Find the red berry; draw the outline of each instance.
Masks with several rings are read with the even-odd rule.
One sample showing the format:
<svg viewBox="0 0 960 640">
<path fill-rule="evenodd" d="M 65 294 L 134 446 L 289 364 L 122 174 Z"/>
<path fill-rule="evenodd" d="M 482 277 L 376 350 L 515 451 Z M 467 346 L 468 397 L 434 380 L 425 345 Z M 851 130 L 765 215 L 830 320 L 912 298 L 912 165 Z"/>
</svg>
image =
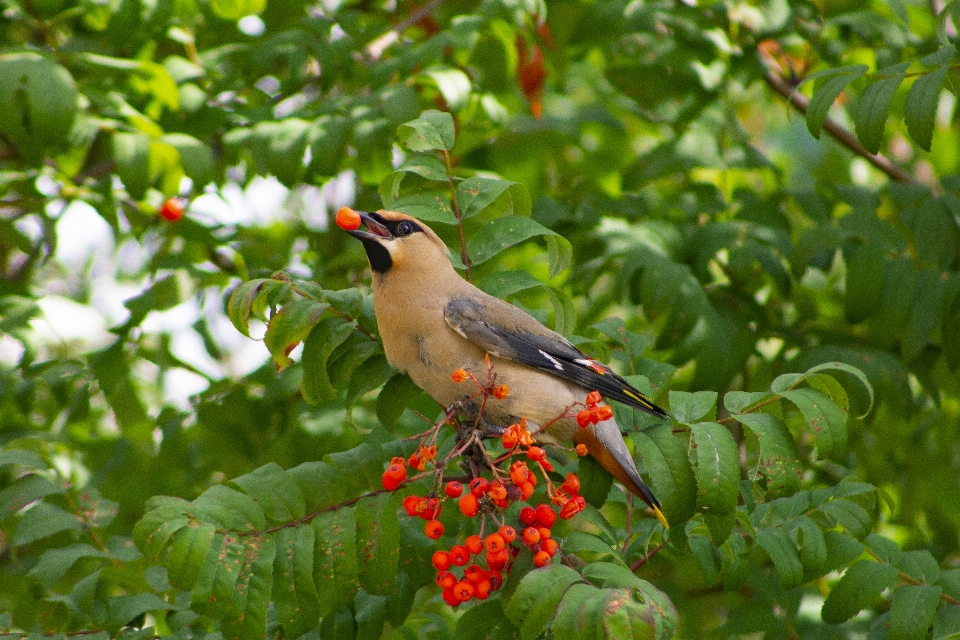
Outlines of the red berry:
<svg viewBox="0 0 960 640">
<path fill-rule="evenodd" d="M 597 391 L 591 391 L 586 398 L 585 404 L 589 407 L 593 407 L 600 403 L 602 399 L 601 394 Z"/>
<path fill-rule="evenodd" d="M 466 565 L 470 558 L 470 553 L 464 546 L 456 545 L 450 549 L 449 553 L 452 564 L 456 566 L 462 566 Z"/>
<path fill-rule="evenodd" d="M 503 583 L 503 579 L 502 575 L 499 570 L 491 570 L 489 578 L 492 590 L 494 591 L 499 590 Z"/>
<path fill-rule="evenodd" d="M 422 508 L 422 504 L 425 500 L 418 496 L 408 496 L 403 501 L 403 507 L 409 516 L 417 516 Z"/>
<path fill-rule="evenodd" d="M 480 600 L 484 600 L 488 598 L 490 591 L 492 590 L 491 583 L 488 579 L 484 579 L 474 585 L 474 597 Z"/>
<path fill-rule="evenodd" d="M 573 473 L 568 473 L 563 483 L 562 488 L 568 493 L 572 495 L 578 495 L 580 490 L 581 484 L 577 475 Z"/>
<path fill-rule="evenodd" d="M 539 543 L 541 538 L 540 533 L 536 527 L 532 526 L 525 528 L 522 534 L 523 542 L 529 545 L 533 545 Z"/>
<path fill-rule="evenodd" d="M 552 538 L 552 533 L 550 528 L 539 526 L 538 525 L 537 529 L 540 535 L 541 541 Z"/>
<path fill-rule="evenodd" d="M 357 230 L 360 226 L 361 222 L 361 218 L 358 212 L 348 207 L 343 207 L 338 210 L 335 218 L 336 224 L 341 228 L 348 231 Z"/>
<path fill-rule="evenodd" d="M 181 219 L 184 214 L 184 206 L 183 201 L 179 198 L 168 198 L 161 206 L 158 212 L 161 217 L 170 222 L 175 222 Z"/>
<path fill-rule="evenodd" d="M 481 553 L 483 549 L 483 541 L 479 535 L 470 535 L 465 541 L 463 546 L 468 550 L 470 554 L 475 555 Z"/>
<path fill-rule="evenodd" d="M 449 481 L 445 486 L 444 490 L 446 495 L 451 498 L 456 498 L 460 497 L 463 491 L 463 487 L 461 483 L 457 481 Z"/>
<path fill-rule="evenodd" d="M 524 524 L 529 525 L 534 525 L 537 521 L 537 513 L 535 509 L 529 506 L 524 506 L 526 507 L 521 508 L 519 514 L 519 518 Z"/>
<path fill-rule="evenodd" d="M 477 515 L 479 508 L 477 497 L 471 493 L 468 493 L 459 498 L 458 502 L 458 506 L 465 517 L 473 517 Z"/>
<path fill-rule="evenodd" d="M 390 491 L 394 491 L 399 487 L 400 481 L 396 479 L 384 472 L 382 476 L 382 485 L 385 490 Z"/>
<path fill-rule="evenodd" d="M 444 526 L 439 520 L 429 520 L 426 524 L 424 530 L 428 538 L 437 539 L 443 535 L 444 530 Z"/>
<path fill-rule="evenodd" d="M 547 538 L 549 539 L 542 539 L 540 543 L 541 550 L 547 552 L 551 557 L 555 556 L 558 550 L 558 544 L 555 540 Z"/>
<path fill-rule="evenodd" d="M 608 405 L 602 405 L 597 407 L 597 414 L 599 421 L 603 421 L 608 420 L 613 417 L 613 412 L 612 408 Z"/>
<path fill-rule="evenodd" d="M 551 528 L 556 523 L 557 515 L 553 508 L 545 504 L 541 504 L 536 507 L 537 522 L 541 525 L 547 528 Z"/>
<path fill-rule="evenodd" d="M 456 584 L 457 580 L 456 576 L 452 573 L 448 571 L 440 571 L 436 577 L 436 582 L 441 588 L 446 589 L 452 588 Z"/>
<path fill-rule="evenodd" d="M 492 571 L 500 571 L 504 569 L 509 558 L 509 554 L 505 548 L 500 551 L 495 553 L 488 553 L 486 556 L 487 567 Z"/>
<path fill-rule="evenodd" d="M 432 557 L 432 563 L 435 568 L 440 571 L 445 571 L 451 566 L 451 562 L 449 553 L 442 550 L 437 550 Z"/>
<path fill-rule="evenodd" d="M 551 558 L 550 554 L 545 551 L 541 550 L 534 554 L 533 560 L 535 567 L 542 567 L 546 566 L 550 564 Z"/>
<path fill-rule="evenodd" d="M 406 468 L 404 464 L 392 463 L 383 474 L 388 475 L 399 482 L 406 478 Z"/>
<path fill-rule="evenodd" d="M 425 500 L 422 509 L 418 515 L 425 520 L 431 520 L 435 519 L 439 516 L 441 509 L 441 504 L 437 498 L 430 498 Z"/>
<path fill-rule="evenodd" d="M 484 541 L 484 545 L 488 552 L 495 553 L 504 549 L 506 544 L 504 538 L 498 533 L 492 533 L 487 536 Z"/>
<path fill-rule="evenodd" d="M 535 482 L 528 481 L 520 485 L 521 493 L 521 499 L 525 500 L 529 498 L 534 493 L 535 489 Z M 531 476 L 531 479 L 534 479 L 534 476 Z"/>
<path fill-rule="evenodd" d="M 445 602 L 452 607 L 457 607 L 460 603 L 460 601 L 455 594 L 453 587 L 452 586 L 444 589 L 442 593 L 442 597 Z"/>
<path fill-rule="evenodd" d="M 484 478 L 480 477 L 472 479 L 469 485 L 471 493 L 478 498 L 482 497 L 487 491 L 490 483 Z"/>
<path fill-rule="evenodd" d="M 546 453 L 544 449 L 540 447 L 534 446 L 530 446 L 527 452 L 527 457 L 532 460 L 539 462 L 543 462 L 546 458 Z"/>
</svg>

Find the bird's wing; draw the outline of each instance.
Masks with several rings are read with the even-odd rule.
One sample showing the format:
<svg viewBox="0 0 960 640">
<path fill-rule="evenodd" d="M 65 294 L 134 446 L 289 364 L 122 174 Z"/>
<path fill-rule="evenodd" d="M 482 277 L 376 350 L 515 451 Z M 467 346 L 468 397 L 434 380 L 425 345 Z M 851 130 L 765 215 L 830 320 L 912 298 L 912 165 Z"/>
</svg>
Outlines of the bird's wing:
<svg viewBox="0 0 960 640">
<path fill-rule="evenodd" d="M 454 299 L 445 306 L 444 317 L 449 326 L 466 339 L 478 345 L 492 355 L 512 360 L 577 384 L 589 391 L 596 390 L 606 397 L 640 409 L 657 417 L 666 418 L 669 414 L 605 365 L 589 358 L 560 335 L 545 329 L 537 323 L 537 333 L 519 328 L 498 326 L 486 320 L 495 310 L 486 310 L 480 302 L 465 297 Z M 512 311 L 520 311 L 511 306 Z"/>
</svg>

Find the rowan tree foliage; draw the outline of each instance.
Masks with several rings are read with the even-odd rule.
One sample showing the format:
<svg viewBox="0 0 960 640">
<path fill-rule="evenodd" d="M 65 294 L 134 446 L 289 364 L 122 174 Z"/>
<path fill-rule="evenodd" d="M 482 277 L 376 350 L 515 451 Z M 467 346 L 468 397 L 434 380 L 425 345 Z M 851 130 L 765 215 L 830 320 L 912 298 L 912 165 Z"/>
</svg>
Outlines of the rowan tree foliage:
<svg viewBox="0 0 960 640">
<path fill-rule="evenodd" d="M 295 2 L 291 0 L 1 0 L 0 67 L 0 634 L 5 637 L 442 638 L 946 638 L 960 635 L 960 228 L 960 124 L 957 117 L 959 4 L 916 0 L 562 1 Z M 550 450 L 553 484 L 576 471 L 586 510 L 552 528 L 558 551 L 541 569 L 520 542 L 502 588 L 453 608 L 440 596 L 432 555 L 494 526 L 491 518 L 465 518 L 430 468 L 381 480 L 392 459 L 414 455 L 433 423 L 440 461 L 459 444 L 440 407 L 388 364 L 379 345 L 363 248 L 331 222 L 340 207 L 402 210 L 423 219 L 448 242 L 455 265 L 479 287 L 523 307 L 649 394 L 673 416 L 665 422 L 614 405 L 642 472 L 663 504 L 669 531 L 620 490 L 591 458 Z M 439 541 L 403 510 L 406 496 L 442 499 Z M 506 519 L 524 518 L 520 499 L 506 508 Z M 528 501 L 546 502 L 543 479 Z M 463 474 L 455 459 L 444 474 Z"/>
</svg>

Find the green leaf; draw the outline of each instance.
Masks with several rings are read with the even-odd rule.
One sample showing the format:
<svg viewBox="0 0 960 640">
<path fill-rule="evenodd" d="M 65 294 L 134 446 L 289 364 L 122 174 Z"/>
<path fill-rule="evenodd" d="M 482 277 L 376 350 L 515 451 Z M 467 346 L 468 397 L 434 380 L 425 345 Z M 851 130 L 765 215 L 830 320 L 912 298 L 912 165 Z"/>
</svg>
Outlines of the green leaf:
<svg viewBox="0 0 960 640">
<path fill-rule="evenodd" d="M 476 177 L 472 177 L 460 182 L 456 188 L 456 198 L 459 208 L 461 218 L 466 219 L 479 214 L 515 183 L 500 179 Z"/>
<path fill-rule="evenodd" d="M 385 356 L 376 352 L 353 370 L 348 383 L 347 404 L 354 404 L 360 397 L 384 384 L 395 372 L 387 361 Z"/>
<path fill-rule="evenodd" d="M 821 613 L 823 620 L 829 624 L 840 624 L 850 619 L 878 599 L 883 590 L 894 585 L 897 578 L 897 570 L 890 566 L 866 560 L 861 560 L 849 568 L 830 592 L 823 605 Z"/>
<path fill-rule="evenodd" d="M 552 627 L 555 640 L 599 640 L 606 637 L 603 633 L 602 624 L 602 605 L 603 591 L 591 585 L 583 584 L 574 584 L 565 591 L 556 612 Z"/>
<path fill-rule="evenodd" d="M 500 599 L 493 599 L 480 602 L 466 610 L 458 619 L 452 636 L 458 640 L 486 640 L 493 637 L 492 632 L 498 623 L 511 624 L 505 618 Z"/>
<path fill-rule="evenodd" d="M 770 397 L 770 393 L 762 392 L 728 391 L 724 396 L 724 407 L 732 413 L 738 414 L 757 403 Z"/>
<path fill-rule="evenodd" d="M 458 112 L 468 104 L 471 90 L 470 78 L 460 69 L 444 66 L 435 66 L 423 72 L 435 83 L 448 107 L 452 112 Z M 452 148 L 452 133 L 450 146 L 442 147 L 448 150 Z"/>
<path fill-rule="evenodd" d="M 736 506 L 739 494 L 739 457 L 737 444 L 726 427 L 717 423 L 699 423 L 692 427 L 691 436 L 696 452 L 696 475 L 698 488 L 697 505 L 706 512 L 715 515 L 725 515 L 733 512 Z"/>
<path fill-rule="evenodd" d="M 896 566 L 904 573 L 917 580 L 930 584 L 934 584 L 940 581 L 940 569 L 937 561 L 930 551 L 923 549 L 904 552 Z"/>
<path fill-rule="evenodd" d="M 138 200 L 143 198 L 150 183 L 150 161 L 151 139 L 146 134 L 138 133 L 114 132 L 112 138 L 112 152 L 116 173 L 132 198 Z"/>
<path fill-rule="evenodd" d="M 864 547 L 861 543 L 844 533 L 828 530 L 823 533 L 827 554 L 822 571 L 826 573 L 843 569 L 859 557 L 864 552 Z"/>
<path fill-rule="evenodd" d="M 848 500 L 840 499 L 827 502 L 819 506 L 819 511 L 830 516 L 832 520 L 843 526 L 848 533 L 858 539 L 864 538 L 872 525 L 872 521 L 868 513 L 859 505 Z"/>
<path fill-rule="evenodd" d="M 236 329 L 245 336 L 249 338 L 249 318 L 254 301 L 259 295 L 268 293 L 271 287 L 268 283 L 280 284 L 276 280 L 265 278 L 260 278 L 244 282 L 234 289 L 228 299 L 227 306 L 227 314 Z"/>
<path fill-rule="evenodd" d="M 246 549 L 236 535 L 216 533 L 203 568 L 191 594 L 191 607 L 198 612 L 216 619 L 223 617 L 231 608 Z"/>
<path fill-rule="evenodd" d="M 107 617 L 105 624 L 112 637 L 116 637 L 117 632 L 133 620 L 145 613 L 153 611 L 164 611 L 178 608 L 174 605 L 169 603 L 153 593 L 141 593 L 133 595 L 111 596 L 106 599 Z"/>
<path fill-rule="evenodd" d="M 483 278 L 476 286 L 489 294 L 503 299 L 525 290 L 547 286 L 527 271 L 515 270 L 511 271 L 497 271 Z"/>
<path fill-rule="evenodd" d="M 168 575 L 171 585 L 184 590 L 190 590 L 194 587 L 205 564 L 206 559 L 212 545 L 215 533 L 215 526 L 210 523 L 201 523 L 191 522 L 185 527 L 179 529 L 172 538 L 170 551 L 166 565 L 168 570 Z"/>
<path fill-rule="evenodd" d="M 64 547 L 49 549 L 42 554 L 37 562 L 28 572 L 29 576 L 48 589 L 54 585 L 80 558 L 93 558 L 108 559 L 110 555 L 88 544 L 76 543 Z"/>
<path fill-rule="evenodd" d="M 687 456 L 687 438 L 680 434 L 672 434 L 670 425 L 658 425 L 646 431 L 631 434 L 637 449 L 641 455 L 644 467 L 650 480 L 652 490 L 661 502 L 665 514 L 670 522 L 677 523 L 684 522 L 694 515 L 697 502 L 697 485 L 693 470 Z"/>
<path fill-rule="evenodd" d="M 210 3 L 211 8 L 216 15 L 224 20 L 235 21 L 246 16 L 262 13 L 266 6 L 266 0 L 211 0 Z"/>
<path fill-rule="evenodd" d="M 54 483 L 43 476 L 31 473 L 18 478 L 0 491 L 0 521 L 14 514 L 27 505 L 48 495 L 62 494 L 66 492 L 66 488 Z"/>
<path fill-rule="evenodd" d="M 604 504 L 609 494 L 613 479 L 610 473 L 605 470 L 592 456 L 579 457 L 577 472 L 581 485 L 581 494 L 588 503 L 598 508 Z"/>
<path fill-rule="evenodd" d="M 236 532 L 247 532 L 263 530 L 268 524 L 263 510 L 254 498 L 242 492 L 223 485 L 213 485 L 194 500 L 191 505 L 198 518 L 214 523 L 220 528 Z"/>
<path fill-rule="evenodd" d="M 150 509 L 137 523 L 134 528 L 133 539 L 148 561 L 155 560 L 164 548 L 172 535 L 181 528 L 188 524 L 189 520 L 185 513 L 189 508 L 189 503 L 179 499 L 175 499 L 176 503 L 170 503 Z"/>
<path fill-rule="evenodd" d="M 272 588 L 273 566 L 276 550 L 273 538 L 268 536 L 252 536 L 243 539 L 244 555 L 230 611 L 221 622 L 221 628 L 224 640 L 243 640 L 266 637 L 267 611 Z"/>
<path fill-rule="evenodd" d="M 826 77 L 826 79 L 818 82 L 813 95 L 809 102 L 806 117 L 807 128 L 814 138 L 819 138 L 823 123 L 827 116 L 828 111 L 842 91 L 852 82 L 865 74 L 868 68 L 866 65 L 853 65 L 835 69 L 831 69 L 813 74 L 804 80 L 804 82 L 817 78 Z"/>
<path fill-rule="evenodd" d="M 333 386 L 327 368 L 328 360 L 335 349 L 346 341 L 354 331 L 354 324 L 335 316 L 331 316 L 322 319 L 315 324 L 304 341 L 304 348 L 301 356 L 304 372 L 301 384 L 301 391 L 307 403 L 316 404 L 336 397 L 338 389 Z M 342 380 L 337 383 L 342 386 Z"/>
<path fill-rule="evenodd" d="M 284 369 L 294 362 L 287 356 L 295 347 L 308 336 L 319 320 L 321 315 L 327 308 L 327 304 L 308 299 L 298 299 L 287 304 L 270 319 L 264 338 L 264 344 L 271 353 L 278 371 Z"/>
<path fill-rule="evenodd" d="M 388 430 L 392 429 L 405 410 L 422 392 L 407 374 L 399 373 L 392 376 L 384 385 L 377 397 L 376 411 L 378 420 Z"/>
<path fill-rule="evenodd" d="M 581 581 L 580 575 L 572 569 L 563 565 L 553 564 L 529 572 L 520 581 L 515 592 L 505 603 L 504 612 L 513 625 L 520 630 L 521 638 L 528 640 L 538 637 L 553 616 L 559 603 L 571 585 Z"/>
<path fill-rule="evenodd" d="M 791 523 L 792 534 L 799 551 L 800 561 L 803 565 L 804 577 L 808 579 L 822 575 L 822 569 L 827 557 L 827 548 L 824 534 L 820 527 L 809 516 L 800 516 Z"/>
<path fill-rule="evenodd" d="M 920 585 L 904 585 L 894 591 L 891 602 L 889 638 L 893 640 L 922 640 L 928 637 L 928 633 L 934 621 L 942 592 L 942 588 L 938 586 Z"/>
<path fill-rule="evenodd" d="M 398 568 L 399 550 L 399 524 L 397 516 L 397 507 L 391 493 L 381 493 L 375 497 L 362 500 L 355 507 L 356 525 L 356 540 L 357 558 L 359 562 L 359 583 L 367 593 L 379 595 L 391 594 L 395 587 Z"/>
<path fill-rule="evenodd" d="M 455 140 L 455 130 L 452 116 L 449 113 L 435 110 L 427 110 L 422 113 L 419 118 L 400 125 L 398 132 L 403 142 L 411 151 L 420 152 L 439 150 L 452 150 Z"/>
<path fill-rule="evenodd" d="M 478 231 L 468 242 L 467 247 L 471 262 L 474 265 L 482 263 L 507 248 L 536 236 L 558 235 L 554 232 L 529 218 L 518 216 L 507 216 L 493 220 Z"/>
<path fill-rule="evenodd" d="M 832 400 L 823 393 L 815 389 L 809 388 L 799 388 L 780 392 L 781 396 L 794 403 L 801 412 L 813 433 L 816 446 L 823 456 L 828 456 L 839 451 L 845 446 L 847 438 L 846 415 Z"/>
<path fill-rule="evenodd" d="M 581 553 L 611 555 L 617 560 L 622 561 L 618 550 L 613 549 L 609 544 L 595 535 L 579 531 L 573 531 L 565 537 L 563 544 L 564 552 L 577 554 Z"/>
<path fill-rule="evenodd" d="M 803 567 L 801 563 L 797 548 L 785 530 L 779 528 L 765 527 L 757 531 L 757 544 L 767 553 L 775 567 L 783 589 L 791 589 L 803 583 Z"/>
<path fill-rule="evenodd" d="M 12 540 L 13 546 L 20 546 L 51 536 L 64 531 L 79 531 L 83 529 L 78 518 L 72 514 L 57 506 L 46 502 L 38 502 L 24 512 L 18 524 Z"/>
<path fill-rule="evenodd" d="M 230 483 L 254 498 L 263 511 L 269 521 L 279 524 L 287 523 L 300 518 L 305 514 L 305 500 L 302 492 L 289 475 L 275 463 L 269 463 L 249 473 L 233 479 Z"/>
<path fill-rule="evenodd" d="M 789 430 L 781 420 L 772 415 L 764 413 L 743 413 L 736 417 L 757 440 L 756 456 L 750 456 L 749 460 L 755 460 L 755 467 L 753 471 L 748 468 L 748 474 L 755 474 L 767 481 L 767 489 L 773 496 L 782 495 L 790 495 L 798 489 L 803 468 L 799 460 L 799 453 L 795 442 Z M 747 440 L 747 453 L 752 453 L 751 441 Z"/>
<path fill-rule="evenodd" d="M 904 119 L 910 136 L 919 147 L 930 152 L 937 108 L 941 92 L 949 67 L 944 65 L 915 79 L 907 94 L 904 106 Z"/>
<path fill-rule="evenodd" d="M 445 182 L 447 179 L 447 170 L 443 162 L 435 156 L 431 155 L 416 155 L 406 160 L 396 171 L 403 172 L 413 173 L 429 180 Z"/>
<path fill-rule="evenodd" d="M 584 579 L 597 586 L 607 588 L 638 588 L 642 589 L 651 586 L 648 582 L 638 577 L 631 571 L 624 566 L 607 562 L 592 562 L 583 567 L 582 574 Z"/>
<path fill-rule="evenodd" d="M 34 452 L 23 449 L 10 448 L 0 452 L 0 466 L 18 465 L 35 469 L 45 469 L 47 466 L 42 458 Z"/>
<path fill-rule="evenodd" d="M 855 324 L 876 313 L 882 303 L 884 253 L 881 247 L 873 244 L 862 244 L 852 248 L 847 256 L 846 287 L 846 296 L 844 300 L 845 317 L 848 323 Z"/>
<path fill-rule="evenodd" d="M 315 533 L 314 567 L 313 573 L 322 615 L 326 617 L 339 606 L 352 600 L 358 588 L 358 568 L 356 539 L 357 535 L 357 522 L 352 508 L 343 507 L 322 513 L 312 522 Z"/>
<path fill-rule="evenodd" d="M 910 63 L 906 62 L 877 72 L 878 75 L 888 76 L 874 82 L 866 87 L 856 104 L 853 115 L 856 133 L 859 140 L 870 153 L 877 153 L 881 146 L 885 124 L 888 116 L 892 99 L 905 77 L 905 73 Z"/>
<path fill-rule="evenodd" d="M 954 605 L 946 605 L 939 608 L 935 617 L 932 636 L 933 640 L 956 640 L 960 635 L 960 606 Z"/>
<path fill-rule="evenodd" d="M 564 271 L 571 268 L 573 261 L 573 249 L 571 243 L 567 239 L 562 236 L 556 235 L 549 235 L 545 237 L 548 250 L 549 270 L 549 277 L 554 278 Z"/>
<path fill-rule="evenodd" d="M 456 224 L 456 219 L 447 194 L 440 192 L 420 192 L 401 196 L 389 204 L 392 210 L 405 213 L 425 222 L 439 222 L 447 224 Z"/>
<path fill-rule="evenodd" d="M 315 534 L 315 530 L 309 523 L 293 527 L 283 528 L 274 535 L 277 549 L 274 564 L 273 600 L 277 613 L 278 621 L 282 626 L 287 637 L 298 637 L 317 627 L 320 619 L 320 607 L 313 579 Z"/>
<path fill-rule="evenodd" d="M 690 424 L 704 417 L 713 410 L 715 416 L 715 407 L 718 395 L 716 392 L 710 391 L 687 392 L 670 390 L 669 395 L 670 411 L 677 421 L 686 424 Z"/>
</svg>

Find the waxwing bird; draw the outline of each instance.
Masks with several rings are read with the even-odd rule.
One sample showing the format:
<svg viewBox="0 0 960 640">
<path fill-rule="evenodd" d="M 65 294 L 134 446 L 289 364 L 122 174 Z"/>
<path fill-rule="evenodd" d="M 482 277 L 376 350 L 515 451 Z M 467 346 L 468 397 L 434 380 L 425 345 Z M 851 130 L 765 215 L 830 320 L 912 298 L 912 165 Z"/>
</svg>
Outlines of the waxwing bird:
<svg viewBox="0 0 960 640">
<path fill-rule="evenodd" d="M 477 288 L 458 275 L 448 259 L 449 249 L 429 227 L 409 215 L 391 211 L 363 212 L 343 209 L 353 223 L 340 225 L 363 244 L 371 267 L 374 309 L 386 357 L 391 366 L 409 375 L 413 381 L 445 408 L 464 397 L 464 387 L 450 379 L 453 371 L 460 369 L 485 372 L 487 354 L 498 383 L 506 384 L 511 389 L 506 399 L 484 403 L 483 420 L 503 428 L 526 418 L 531 432 L 566 412 L 573 406 L 585 403 L 587 394 L 595 389 L 605 396 L 664 419 L 668 414 L 606 366 L 587 357 L 564 337 L 547 328 L 526 312 Z M 589 453 L 610 473 L 649 506 L 666 528 L 667 522 L 657 499 L 641 478 L 613 417 L 580 429 L 574 417 L 564 417 L 536 435 L 539 442 L 569 446 L 569 442 L 585 444 Z"/>
</svg>

